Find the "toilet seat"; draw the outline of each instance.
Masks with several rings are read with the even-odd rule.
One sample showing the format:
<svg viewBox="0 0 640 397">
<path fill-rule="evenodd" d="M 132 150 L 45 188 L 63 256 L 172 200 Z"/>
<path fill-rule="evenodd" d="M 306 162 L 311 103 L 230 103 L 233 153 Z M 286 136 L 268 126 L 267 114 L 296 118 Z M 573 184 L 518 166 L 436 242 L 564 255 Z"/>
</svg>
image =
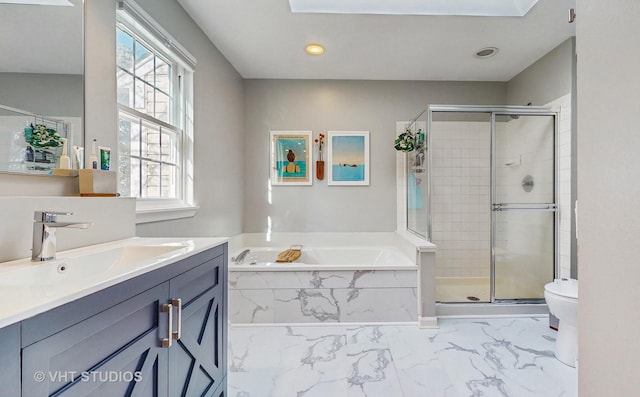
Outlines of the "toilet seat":
<svg viewBox="0 0 640 397">
<path fill-rule="evenodd" d="M 547 292 L 555 295 L 561 297 L 578 300 L 578 281 L 574 279 L 555 279 L 554 282 L 546 284 L 544 288 Z"/>
</svg>

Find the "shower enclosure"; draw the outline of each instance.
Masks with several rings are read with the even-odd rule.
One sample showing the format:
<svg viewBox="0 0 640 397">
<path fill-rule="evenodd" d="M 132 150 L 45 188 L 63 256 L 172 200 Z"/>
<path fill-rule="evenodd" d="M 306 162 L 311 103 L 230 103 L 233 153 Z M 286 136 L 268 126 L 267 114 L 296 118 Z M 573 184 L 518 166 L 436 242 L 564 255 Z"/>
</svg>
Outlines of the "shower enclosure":
<svg viewBox="0 0 640 397">
<path fill-rule="evenodd" d="M 426 237 L 438 247 L 436 255 L 436 300 L 445 303 L 476 302 L 543 302 L 544 284 L 556 276 L 558 227 L 556 178 L 557 114 L 548 108 L 530 107 L 490 107 L 430 105 L 426 113 L 425 145 L 407 156 L 407 208 L 409 229 Z M 421 150 L 424 162 L 419 160 Z"/>
</svg>

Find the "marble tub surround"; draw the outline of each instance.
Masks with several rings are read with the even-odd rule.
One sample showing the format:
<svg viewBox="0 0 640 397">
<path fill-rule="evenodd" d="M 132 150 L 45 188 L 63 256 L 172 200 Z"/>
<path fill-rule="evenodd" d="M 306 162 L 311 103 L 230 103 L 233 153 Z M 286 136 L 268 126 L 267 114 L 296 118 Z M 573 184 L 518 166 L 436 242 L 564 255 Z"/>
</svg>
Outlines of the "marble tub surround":
<svg viewBox="0 0 640 397">
<path fill-rule="evenodd" d="M 253 266 L 246 264 L 236 267 L 230 266 L 230 319 L 233 323 L 308 322 L 386 322 L 420 322 L 421 326 L 432 327 L 438 325 L 435 313 L 435 245 L 406 232 L 393 232 L 351 233 L 247 233 L 231 237 L 229 245 L 230 256 L 235 256 L 249 247 L 257 251 L 278 250 L 296 244 L 302 245 L 302 258 L 311 249 L 319 247 L 378 249 L 382 247 L 391 247 L 405 258 L 403 267 L 396 263 L 391 266 L 360 265 L 353 267 L 335 263 L 326 267 L 317 266 L 304 269 L 282 265 L 271 266 L 275 270 L 282 274 L 267 276 L 250 275 L 255 284 L 249 287 L 244 284 L 233 284 L 240 276 L 233 276 L 234 271 L 254 272 Z M 283 270 L 321 272 L 322 286 L 317 286 L 310 280 L 314 277 L 310 272 L 301 283 L 286 285 L 289 279 L 301 276 L 294 274 L 285 276 Z M 355 288 L 347 286 L 356 271 L 363 272 L 374 271 L 372 275 L 362 276 Z M 366 279 L 385 277 L 390 282 L 364 283 Z M 400 279 L 408 275 L 412 280 L 409 285 Z M 352 274 L 337 275 L 331 272 L 348 271 Z M 330 283 L 341 279 L 346 281 L 336 286 Z M 390 276 L 380 276 L 390 270 Z M 291 311 L 294 301 L 299 304 Z M 309 289 L 317 289 L 311 296 Z M 400 276 L 400 271 L 411 271 Z"/>
<path fill-rule="evenodd" d="M 232 266 L 229 276 L 229 288 L 241 290 L 262 289 L 322 289 L 353 289 L 394 287 L 403 288 L 416 288 L 416 270 L 415 265 L 412 270 L 379 270 L 374 268 L 358 270 L 319 270 L 261 271 L 237 271 Z"/>
<path fill-rule="evenodd" d="M 303 271 L 229 271 L 229 318 L 231 323 L 239 324 L 357 322 L 417 322 L 417 268 L 410 270 L 367 270 L 321 271 L 317 270 Z"/>
<path fill-rule="evenodd" d="M 549 329 L 545 318 L 501 318 L 491 319 L 441 320 L 439 329 L 420 329 L 412 325 L 354 325 L 242 327 L 231 326 L 229 336 L 229 395 L 247 397 L 325 396 L 340 397 L 365 396 L 374 397 L 445 397 L 482 396 L 521 397 L 577 396 L 577 371 L 561 363 L 553 357 L 555 332 Z"/>
</svg>

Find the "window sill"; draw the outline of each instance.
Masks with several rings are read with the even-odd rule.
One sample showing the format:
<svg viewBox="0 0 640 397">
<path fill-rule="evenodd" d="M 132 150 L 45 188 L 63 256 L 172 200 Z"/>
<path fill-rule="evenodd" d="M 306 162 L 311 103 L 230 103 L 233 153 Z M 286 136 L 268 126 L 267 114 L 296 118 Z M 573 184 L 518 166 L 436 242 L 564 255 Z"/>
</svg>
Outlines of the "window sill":
<svg viewBox="0 0 640 397">
<path fill-rule="evenodd" d="M 195 216 L 195 215 L 200 206 L 186 206 L 164 207 L 153 207 L 145 206 L 142 208 L 138 204 L 136 211 L 136 224 L 139 224 L 155 222 L 171 220 L 187 218 Z"/>
</svg>

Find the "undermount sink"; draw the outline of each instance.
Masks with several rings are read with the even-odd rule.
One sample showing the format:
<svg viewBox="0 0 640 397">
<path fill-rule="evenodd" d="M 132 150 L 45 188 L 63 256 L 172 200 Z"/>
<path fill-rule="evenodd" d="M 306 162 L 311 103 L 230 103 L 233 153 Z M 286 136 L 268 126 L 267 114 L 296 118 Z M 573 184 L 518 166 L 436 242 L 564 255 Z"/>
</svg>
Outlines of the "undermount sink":
<svg viewBox="0 0 640 397">
<path fill-rule="evenodd" d="M 59 255 L 58 259 L 47 262 L 31 262 L 25 259 L 25 264 L 15 269 L 0 273 L 0 287 L 33 287 L 66 285 L 70 283 L 79 282 L 98 276 L 126 272 L 129 268 L 134 269 L 140 265 L 144 265 L 156 258 L 165 259 L 168 253 L 184 249 L 185 245 L 131 245 L 65 258 L 64 254 Z"/>
<path fill-rule="evenodd" d="M 227 239 L 223 238 L 130 237 L 123 239 L 57 251 L 57 259 L 48 261 L 34 261 L 23 252 L 22 258 L 0 263 L 0 301 L 10 303 L 0 306 L 0 330 L 4 327 L 82 298 L 125 282 L 135 284 L 135 280 L 155 280 L 156 274 L 177 275 L 185 266 L 172 266 L 193 257 L 198 261 L 209 259 L 209 251 L 221 256 L 225 252 Z"/>
</svg>

